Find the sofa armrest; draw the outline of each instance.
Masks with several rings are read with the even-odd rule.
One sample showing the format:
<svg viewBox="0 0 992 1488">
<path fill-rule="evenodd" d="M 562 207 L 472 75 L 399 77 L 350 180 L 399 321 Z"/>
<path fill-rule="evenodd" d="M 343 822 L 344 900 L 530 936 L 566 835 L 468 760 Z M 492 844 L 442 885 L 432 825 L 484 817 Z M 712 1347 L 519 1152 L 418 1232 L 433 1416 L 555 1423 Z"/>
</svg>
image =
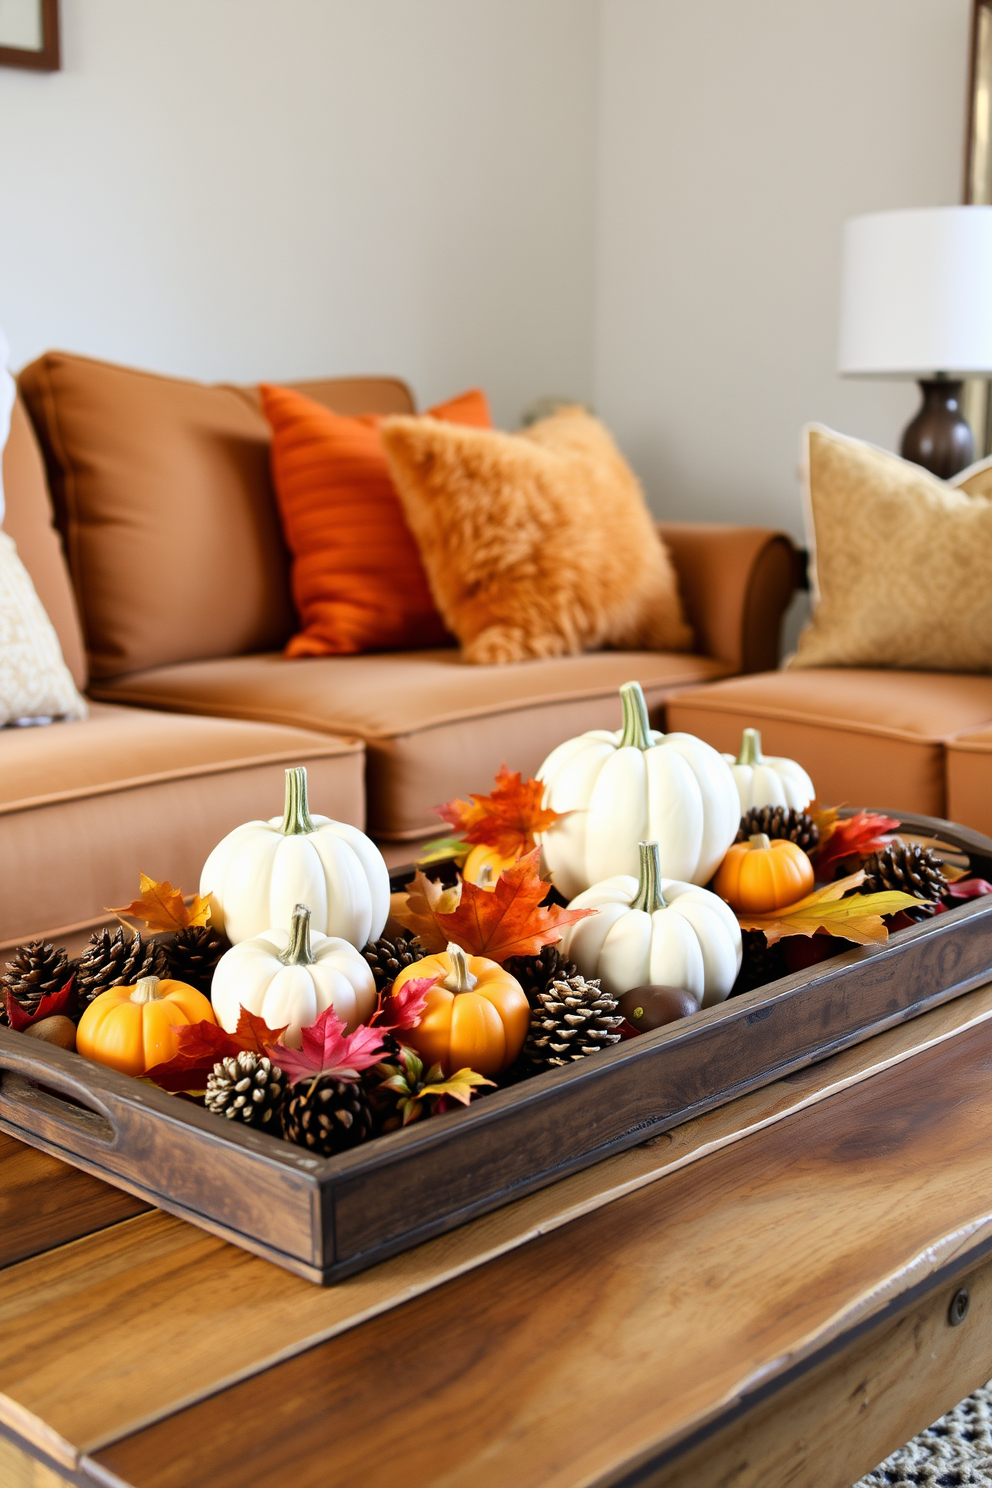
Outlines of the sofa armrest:
<svg viewBox="0 0 992 1488">
<path fill-rule="evenodd" d="M 696 634 L 696 651 L 728 664 L 738 674 L 774 669 L 778 667 L 781 621 L 801 578 L 799 554 L 786 534 L 766 529 L 721 524 L 664 522 L 657 525 L 677 572 L 686 615 Z"/>
</svg>

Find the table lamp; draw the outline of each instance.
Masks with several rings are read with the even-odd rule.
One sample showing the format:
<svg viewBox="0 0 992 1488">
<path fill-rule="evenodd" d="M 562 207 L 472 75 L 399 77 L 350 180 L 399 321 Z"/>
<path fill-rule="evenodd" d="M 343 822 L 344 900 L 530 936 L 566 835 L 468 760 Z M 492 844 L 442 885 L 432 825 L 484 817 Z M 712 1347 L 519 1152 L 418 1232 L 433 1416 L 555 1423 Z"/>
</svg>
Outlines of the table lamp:
<svg viewBox="0 0 992 1488">
<path fill-rule="evenodd" d="M 960 408 L 963 377 L 992 375 L 992 206 L 971 205 L 871 213 L 845 223 L 838 369 L 843 376 L 918 380 L 923 404 L 903 433 L 901 455 L 947 480 L 974 459 L 974 436 Z"/>
</svg>

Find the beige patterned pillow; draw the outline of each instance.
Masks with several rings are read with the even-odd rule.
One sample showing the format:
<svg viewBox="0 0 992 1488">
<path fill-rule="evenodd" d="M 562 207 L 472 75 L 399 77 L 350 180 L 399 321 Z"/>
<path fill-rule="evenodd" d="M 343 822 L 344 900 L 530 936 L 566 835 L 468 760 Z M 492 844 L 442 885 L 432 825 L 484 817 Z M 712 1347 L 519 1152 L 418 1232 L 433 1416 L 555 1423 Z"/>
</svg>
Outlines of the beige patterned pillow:
<svg viewBox="0 0 992 1488">
<path fill-rule="evenodd" d="M 790 668 L 843 666 L 979 672 L 992 670 L 992 483 L 986 461 L 962 473 L 952 484 L 939 480 L 920 467 L 883 450 L 813 424 L 805 429 L 804 480 L 808 545 L 811 553 L 812 620 L 802 634 Z"/>
<path fill-rule="evenodd" d="M 87 711 L 85 700 L 79 695 L 64 661 L 56 634 L 10 537 L 0 530 L 0 726 L 28 720 L 85 718 Z"/>
</svg>

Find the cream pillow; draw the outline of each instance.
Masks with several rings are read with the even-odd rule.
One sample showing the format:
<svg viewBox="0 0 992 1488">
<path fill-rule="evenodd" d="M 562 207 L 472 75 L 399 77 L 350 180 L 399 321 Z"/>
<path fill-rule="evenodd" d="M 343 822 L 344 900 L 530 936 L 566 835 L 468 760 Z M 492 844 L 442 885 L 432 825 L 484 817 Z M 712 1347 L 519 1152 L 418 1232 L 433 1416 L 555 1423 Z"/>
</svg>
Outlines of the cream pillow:
<svg viewBox="0 0 992 1488">
<path fill-rule="evenodd" d="M 815 424 L 804 429 L 804 489 L 808 546 L 810 550 L 813 616 L 788 664 L 794 668 L 841 666 L 978 672 L 992 670 L 992 472 L 984 461 L 947 483 L 891 453 Z"/>
<path fill-rule="evenodd" d="M 63 658 L 56 634 L 10 537 L 0 530 L 0 726 L 23 721 L 85 718 L 87 711 L 86 703 L 77 690 Z"/>
</svg>

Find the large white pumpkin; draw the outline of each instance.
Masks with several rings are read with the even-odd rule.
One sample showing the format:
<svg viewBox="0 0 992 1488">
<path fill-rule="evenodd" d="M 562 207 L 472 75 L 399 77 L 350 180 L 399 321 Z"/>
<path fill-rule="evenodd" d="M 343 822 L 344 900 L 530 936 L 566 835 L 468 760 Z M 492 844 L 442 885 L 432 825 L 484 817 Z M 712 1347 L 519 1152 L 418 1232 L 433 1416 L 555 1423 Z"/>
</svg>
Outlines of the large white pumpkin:
<svg viewBox="0 0 992 1488">
<path fill-rule="evenodd" d="M 565 930 L 561 953 L 576 964 L 583 976 L 600 979 L 604 988 L 616 997 L 637 986 L 660 985 L 679 987 L 690 993 L 701 1007 L 724 1001 L 734 984 L 741 965 L 742 945 L 738 920 L 727 904 L 712 892 L 691 884 L 661 877 L 657 843 L 640 843 L 640 876 L 617 875 L 593 886 L 575 898 L 568 908 L 594 908 L 598 912 Z"/>
<path fill-rule="evenodd" d="M 375 979 L 365 958 L 346 940 L 310 931 L 310 910 L 302 904 L 296 906 L 290 930 L 274 928 L 240 942 L 221 957 L 212 979 L 211 1000 L 220 1025 L 229 1032 L 235 1031 L 242 1006 L 262 1018 L 271 1029 L 287 1026 L 283 1040 L 289 1047 L 300 1048 L 303 1028 L 310 1026 L 331 1005 L 350 1031 L 370 1017 L 376 1005 Z"/>
<path fill-rule="evenodd" d="M 788 758 L 762 755 L 760 731 L 753 728 L 744 728 L 740 752 L 737 757 L 727 754 L 723 757 L 730 767 L 738 789 L 741 815 L 753 808 L 768 806 L 784 806 L 804 812 L 815 796 L 815 789 L 809 776 L 799 764 Z"/>
<path fill-rule="evenodd" d="M 638 843 L 644 839 L 658 842 L 663 876 L 703 885 L 712 876 L 736 835 L 741 813 L 734 779 L 723 757 L 704 741 L 685 733 L 662 734 L 650 729 L 644 695 L 637 681 L 622 685 L 623 727 L 619 732 L 593 730 L 572 739 L 554 749 L 537 773 L 545 785 L 544 806 L 569 814 L 541 836 L 544 862 L 557 889 L 567 899 L 616 874 L 638 875 Z"/>
<path fill-rule="evenodd" d="M 231 831 L 210 854 L 201 872 L 199 893 L 211 897 L 211 923 L 235 944 L 274 927 L 288 930 L 297 903 L 310 905 L 314 929 L 326 935 L 341 937 L 359 949 L 381 935 L 389 911 L 390 897 L 389 872 L 377 846 L 358 828 L 308 812 L 306 768 L 287 769 L 284 816 L 249 822 Z"/>
</svg>

